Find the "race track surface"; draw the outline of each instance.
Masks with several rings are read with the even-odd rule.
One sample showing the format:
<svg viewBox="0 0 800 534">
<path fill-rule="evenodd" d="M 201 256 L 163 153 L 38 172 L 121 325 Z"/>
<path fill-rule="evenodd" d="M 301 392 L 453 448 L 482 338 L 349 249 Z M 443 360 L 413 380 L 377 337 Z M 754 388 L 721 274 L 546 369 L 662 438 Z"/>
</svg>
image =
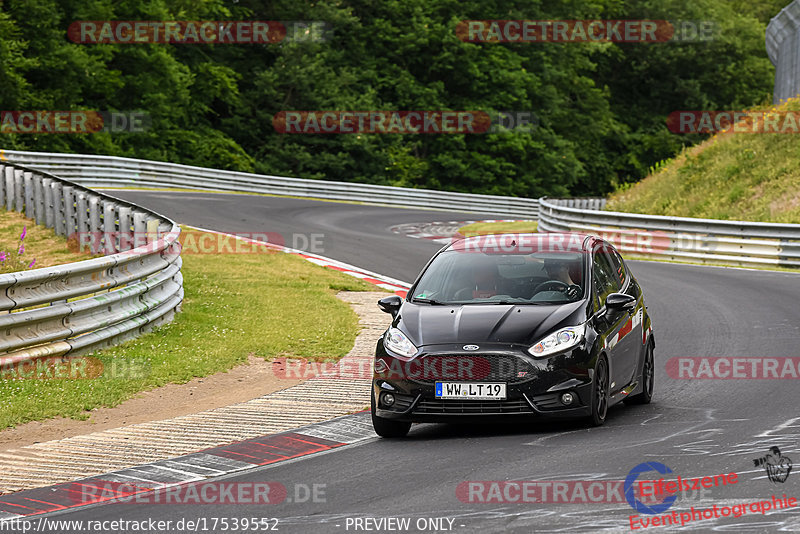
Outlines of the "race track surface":
<svg viewBox="0 0 800 534">
<path fill-rule="evenodd" d="M 456 487 L 467 481 L 524 481 L 623 480 L 635 465 L 649 461 L 665 463 L 674 472 L 666 478 L 708 476 L 738 472 L 737 484 L 688 493 L 668 511 L 747 503 L 777 496 L 800 497 L 800 467 L 783 482 L 770 482 L 763 467 L 754 467 L 753 460 L 764 456 L 772 445 L 800 465 L 800 391 L 797 380 L 678 380 L 668 377 L 664 367 L 669 358 L 683 356 L 718 356 L 759 358 L 800 356 L 800 274 L 647 262 L 631 262 L 632 270 L 644 288 L 656 331 L 656 390 L 653 404 L 640 407 L 618 406 L 611 410 L 605 427 L 591 429 L 579 422 L 536 422 L 524 425 L 477 426 L 415 425 L 406 440 L 369 439 L 349 447 L 228 477 L 225 481 L 280 482 L 292 492 L 295 485 L 325 484 L 323 502 L 288 502 L 267 506 L 148 505 L 120 504 L 98 506 L 52 515 L 60 519 L 161 519 L 242 517 L 276 517 L 280 532 L 568 532 L 631 531 L 629 517 L 636 512 L 626 503 L 582 503 L 578 497 L 567 503 L 502 503 L 464 502 L 456 496 Z M 482 219 L 482 215 L 281 198 L 225 194 L 113 191 L 115 195 L 147 206 L 182 223 L 228 232 L 323 233 L 324 250 L 314 252 L 409 282 L 441 245 L 432 241 L 405 237 L 388 230 L 393 225 L 409 222 Z M 730 531 L 757 532 L 800 531 L 798 507 L 768 515 L 750 512 L 739 518 L 713 519 L 685 524 L 684 531 Z M 410 518 L 409 529 L 393 529 L 391 524 L 355 522 L 364 518 Z M 437 530 L 428 520 L 446 518 Z"/>
</svg>

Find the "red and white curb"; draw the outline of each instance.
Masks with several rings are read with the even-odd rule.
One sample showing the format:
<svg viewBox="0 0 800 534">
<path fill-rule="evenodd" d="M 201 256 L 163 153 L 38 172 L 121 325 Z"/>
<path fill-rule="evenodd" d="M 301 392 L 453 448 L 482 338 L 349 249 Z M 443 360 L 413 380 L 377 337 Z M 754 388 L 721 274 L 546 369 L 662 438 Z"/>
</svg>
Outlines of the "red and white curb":
<svg viewBox="0 0 800 534">
<path fill-rule="evenodd" d="M 295 255 L 317 265 L 332 269 L 365 281 L 378 287 L 391 291 L 404 298 L 411 284 L 348 264 L 331 258 L 279 245 L 243 237 L 228 233 L 187 225 L 181 225 L 191 229 L 231 237 L 245 242 L 262 246 L 278 251 Z"/>
<path fill-rule="evenodd" d="M 0 496 L 0 531 L 5 522 L 107 502 L 132 502 L 156 500 L 155 494 L 180 486 L 194 484 L 238 472 L 298 459 L 375 438 L 368 412 L 361 412 L 314 424 L 289 432 L 263 436 L 168 459 L 70 482 Z"/>
</svg>

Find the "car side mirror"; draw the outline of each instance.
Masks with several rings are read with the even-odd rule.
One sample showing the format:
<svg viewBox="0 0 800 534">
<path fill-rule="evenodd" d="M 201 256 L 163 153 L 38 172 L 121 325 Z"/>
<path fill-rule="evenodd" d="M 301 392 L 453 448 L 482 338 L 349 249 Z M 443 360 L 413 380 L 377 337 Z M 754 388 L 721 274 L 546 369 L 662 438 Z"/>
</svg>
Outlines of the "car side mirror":
<svg viewBox="0 0 800 534">
<path fill-rule="evenodd" d="M 630 295 L 623 293 L 611 293 L 606 298 L 605 305 L 607 310 L 615 312 L 626 311 L 631 311 L 635 309 L 636 305 L 636 298 Z"/>
<path fill-rule="evenodd" d="M 396 295 L 392 295 L 381 299 L 378 302 L 378 306 L 383 312 L 390 313 L 393 317 L 397 315 L 402 304 L 402 298 Z"/>
</svg>

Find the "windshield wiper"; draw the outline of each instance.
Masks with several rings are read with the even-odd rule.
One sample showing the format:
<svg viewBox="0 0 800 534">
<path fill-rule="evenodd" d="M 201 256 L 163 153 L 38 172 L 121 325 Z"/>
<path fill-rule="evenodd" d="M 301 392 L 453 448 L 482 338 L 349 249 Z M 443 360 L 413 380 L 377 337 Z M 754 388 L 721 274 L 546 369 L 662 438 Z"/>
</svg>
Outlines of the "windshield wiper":
<svg viewBox="0 0 800 534">
<path fill-rule="evenodd" d="M 411 302 L 418 303 L 425 303 L 433 305 L 445 305 L 446 303 L 433 299 L 427 298 L 414 298 Z"/>
</svg>

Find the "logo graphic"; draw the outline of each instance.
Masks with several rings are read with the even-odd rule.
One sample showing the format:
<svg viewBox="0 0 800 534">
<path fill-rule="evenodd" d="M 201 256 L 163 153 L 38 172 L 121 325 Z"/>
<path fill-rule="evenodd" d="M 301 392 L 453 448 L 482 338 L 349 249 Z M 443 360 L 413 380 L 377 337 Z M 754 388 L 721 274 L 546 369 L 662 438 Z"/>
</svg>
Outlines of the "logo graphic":
<svg viewBox="0 0 800 534">
<path fill-rule="evenodd" d="M 479 346 L 477 345 L 464 345 L 463 348 L 463 350 L 470 351 L 475 351 L 479 349 Z"/>
<path fill-rule="evenodd" d="M 678 498 L 675 494 L 665 498 L 662 502 L 651 505 L 646 504 L 636 498 L 634 491 L 636 482 L 640 474 L 653 471 L 663 474 L 672 473 L 671 469 L 665 465 L 659 462 L 645 462 L 634 467 L 629 473 L 624 482 L 624 491 L 625 497 L 630 506 L 640 513 L 652 515 L 656 515 L 664 512 L 670 508 Z"/>
<path fill-rule="evenodd" d="M 777 446 L 772 446 L 766 456 L 753 460 L 755 466 L 758 467 L 763 465 L 770 481 L 774 483 L 784 483 L 788 477 L 792 469 L 792 463 L 789 457 L 783 456 Z"/>
</svg>

